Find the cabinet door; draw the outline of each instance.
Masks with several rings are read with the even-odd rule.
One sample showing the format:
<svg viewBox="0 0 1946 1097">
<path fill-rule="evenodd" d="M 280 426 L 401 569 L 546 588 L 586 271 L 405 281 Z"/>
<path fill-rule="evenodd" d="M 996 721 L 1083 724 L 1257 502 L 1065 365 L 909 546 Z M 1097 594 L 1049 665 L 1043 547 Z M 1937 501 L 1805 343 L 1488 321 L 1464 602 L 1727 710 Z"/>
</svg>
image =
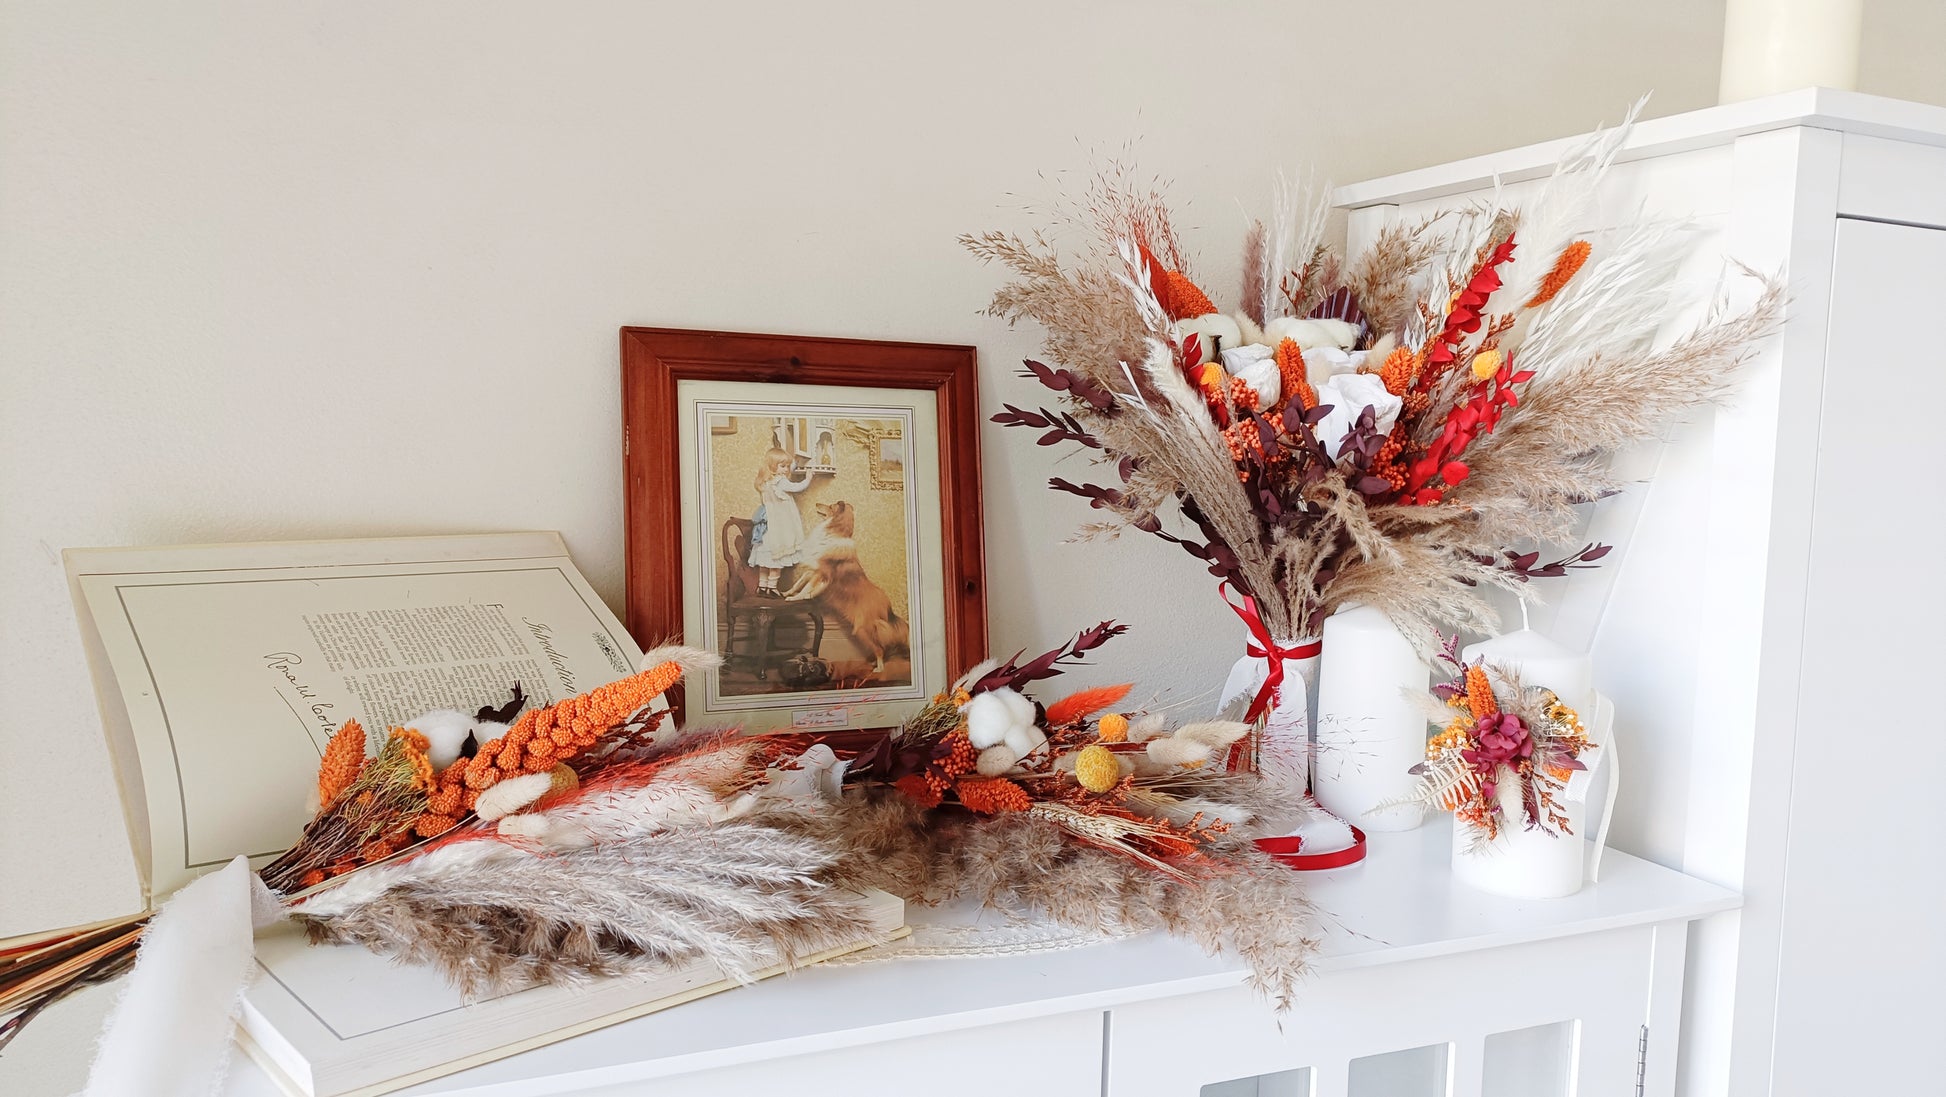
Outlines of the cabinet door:
<svg viewBox="0 0 1946 1097">
<path fill-rule="evenodd" d="M 1941 414 L 1946 411 L 1946 358 L 1939 325 L 1946 319 L 1946 231 L 1844 219 L 1838 227 L 1815 493 L 1781 930 L 1771 1093 L 1778 1095 L 1938 1093 L 1938 1040 L 1946 1025 L 1946 951 L 1941 948 L 1940 914 L 1946 907 L 1946 854 L 1939 849 L 1940 749 L 1946 716 L 1938 690 L 1946 657 L 1946 510 L 1941 503 Z"/>
</svg>

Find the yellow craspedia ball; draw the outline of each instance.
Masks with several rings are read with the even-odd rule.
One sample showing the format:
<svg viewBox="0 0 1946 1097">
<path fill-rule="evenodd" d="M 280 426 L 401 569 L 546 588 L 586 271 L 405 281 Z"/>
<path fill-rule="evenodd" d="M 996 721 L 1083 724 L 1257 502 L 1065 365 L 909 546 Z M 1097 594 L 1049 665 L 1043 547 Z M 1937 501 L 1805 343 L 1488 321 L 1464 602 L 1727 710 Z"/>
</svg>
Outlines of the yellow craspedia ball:
<svg viewBox="0 0 1946 1097">
<path fill-rule="evenodd" d="M 1097 793 L 1108 792 L 1120 781 L 1120 768 L 1114 753 L 1104 746 L 1098 744 L 1086 747 L 1076 755 L 1075 774 L 1078 781 L 1086 790 Z"/>
<path fill-rule="evenodd" d="M 1117 713 L 1109 713 L 1100 718 L 1098 724 L 1098 741 L 1104 743 L 1118 743 L 1127 741 L 1129 722 L 1125 716 Z"/>
<path fill-rule="evenodd" d="M 1503 360 L 1503 354 L 1497 350 L 1489 350 L 1473 357 L 1471 370 L 1475 379 L 1483 381 L 1489 379 L 1498 371 Z"/>
</svg>

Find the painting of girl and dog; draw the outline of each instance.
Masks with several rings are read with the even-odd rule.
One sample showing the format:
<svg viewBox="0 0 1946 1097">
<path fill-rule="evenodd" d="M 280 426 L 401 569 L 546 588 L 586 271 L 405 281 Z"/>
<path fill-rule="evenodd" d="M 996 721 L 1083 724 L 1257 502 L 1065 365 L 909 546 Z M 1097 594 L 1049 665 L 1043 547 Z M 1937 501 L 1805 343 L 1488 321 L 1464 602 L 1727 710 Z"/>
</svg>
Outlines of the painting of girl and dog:
<svg viewBox="0 0 1946 1097">
<path fill-rule="evenodd" d="M 903 420 L 814 409 L 756 405 L 706 414 L 707 480 L 703 498 L 714 582 L 716 645 L 727 661 L 719 675 L 719 693 L 726 698 L 883 689 L 913 685 L 913 617 L 916 514 L 905 477 L 907 436 Z"/>
</svg>

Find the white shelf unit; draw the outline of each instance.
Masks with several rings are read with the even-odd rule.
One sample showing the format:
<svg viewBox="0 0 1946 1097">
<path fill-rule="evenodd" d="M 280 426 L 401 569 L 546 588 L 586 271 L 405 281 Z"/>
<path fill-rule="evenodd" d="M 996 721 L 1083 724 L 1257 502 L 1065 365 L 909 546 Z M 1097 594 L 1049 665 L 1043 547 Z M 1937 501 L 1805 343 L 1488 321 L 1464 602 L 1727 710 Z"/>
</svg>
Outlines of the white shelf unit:
<svg viewBox="0 0 1946 1097">
<path fill-rule="evenodd" d="M 1692 937 L 1679 1093 L 1711 1095 L 1939 1092 L 1930 1042 L 1946 1024 L 1946 1000 L 1928 990 L 1946 978 L 1946 953 L 1930 923 L 1946 905 L 1946 859 L 1932 853 L 1933 799 L 1917 785 L 1944 722 L 1923 688 L 1937 680 L 1946 585 L 1936 562 L 1946 519 L 1929 498 L 1935 429 L 1922 417 L 1942 406 L 1946 375 L 1925 345 L 1946 293 L 1946 109 L 1820 88 L 1641 123 L 1600 195 L 1604 219 L 1648 211 L 1695 220 L 1701 232 L 1690 268 L 1699 304 L 1719 286 L 1727 258 L 1787 273 L 1792 300 L 1786 325 L 1729 406 L 1626 458 L 1641 488 L 1594 510 L 1587 537 L 1621 544 L 1602 569 L 1567 580 L 1535 626 L 1595 654 L 1598 687 L 1616 701 L 1629 763 L 1613 838 L 1618 847 L 1743 892 L 1743 909 L 1700 922 Z M 1485 195 L 1500 179 L 1513 199 L 1551 168 L 1566 140 L 1415 171 L 1340 189 L 1354 246 L 1385 223 Z M 1671 317 L 1666 335 L 1694 317 Z"/>
<path fill-rule="evenodd" d="M 1649 1025 L 1649 1076 L 1669 1075 L 1688 921 L 1735 908 L 1732 892 L 1626 855 L 1610 854 L 1600 884 L 1562 901 L 1518 901 L 1476 892 L 1450 879 L 1450 829 L 1436 822 L 1411 833 L 1376 835 L 1366 863 L 1312 876 L 1324 933 L 1320 957 L 1295 1009 L 1281 1018 L 1244 985 L 1246 969 L 1233 958 L 1211 958 L 1184 942 L 1153 934 L 1074 950 L 971 959 L 924 959 L 811 969 L 625 1023 L 401 1091 L 402 1097 L 704 1097 L 732 1093 L 906 1097 L 990 1097 L 998 1085 L 1037 1096 L 1194 1097 L 1201 1088 L 1249 1076 L 1310 1069 L 1316 1097 L 1344 1097 L 1358 1058 L 1433 1044 L 1440 1075 L 1450 1066 L 1455 1095 L 1507 1092 L 1485 1083 L 1488 1039 L 1503 1032 L 1566 1021 L 1562 1068 L 1578 1070 L 1580 1097 L 1632 1097 L 1644 1027 Z M 227 1083 L 227 1097 L 271 1097 L 279 1091 L 252 1063 L 239 1059 Z M 963 920 L 975 914 L 914 908 L 911 919 Z M 1393 1097 L 1396 1088 L 1356 1090 Z"/>
</svg>

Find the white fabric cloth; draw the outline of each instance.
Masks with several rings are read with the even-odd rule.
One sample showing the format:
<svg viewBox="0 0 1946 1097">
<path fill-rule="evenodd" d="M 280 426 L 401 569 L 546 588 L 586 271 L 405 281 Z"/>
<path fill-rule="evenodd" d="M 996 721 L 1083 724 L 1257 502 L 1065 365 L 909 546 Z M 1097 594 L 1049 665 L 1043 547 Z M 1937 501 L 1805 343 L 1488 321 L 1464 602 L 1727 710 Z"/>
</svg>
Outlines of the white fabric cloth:
<svg viewBox="0 0 1946 1097">
<path fill-rule="evenodd" d="M 253 928 L 274 922 L 284 914 L 280 904 L 240 855 L 228 865 L 185 886 L 152 918 L 144 932 L 135 967 L 101 1038 L 83 1097 L 208 1097 L 219 1092 L 229 1064 L 235 1019 L 254 967 Z"/>
</svg>

